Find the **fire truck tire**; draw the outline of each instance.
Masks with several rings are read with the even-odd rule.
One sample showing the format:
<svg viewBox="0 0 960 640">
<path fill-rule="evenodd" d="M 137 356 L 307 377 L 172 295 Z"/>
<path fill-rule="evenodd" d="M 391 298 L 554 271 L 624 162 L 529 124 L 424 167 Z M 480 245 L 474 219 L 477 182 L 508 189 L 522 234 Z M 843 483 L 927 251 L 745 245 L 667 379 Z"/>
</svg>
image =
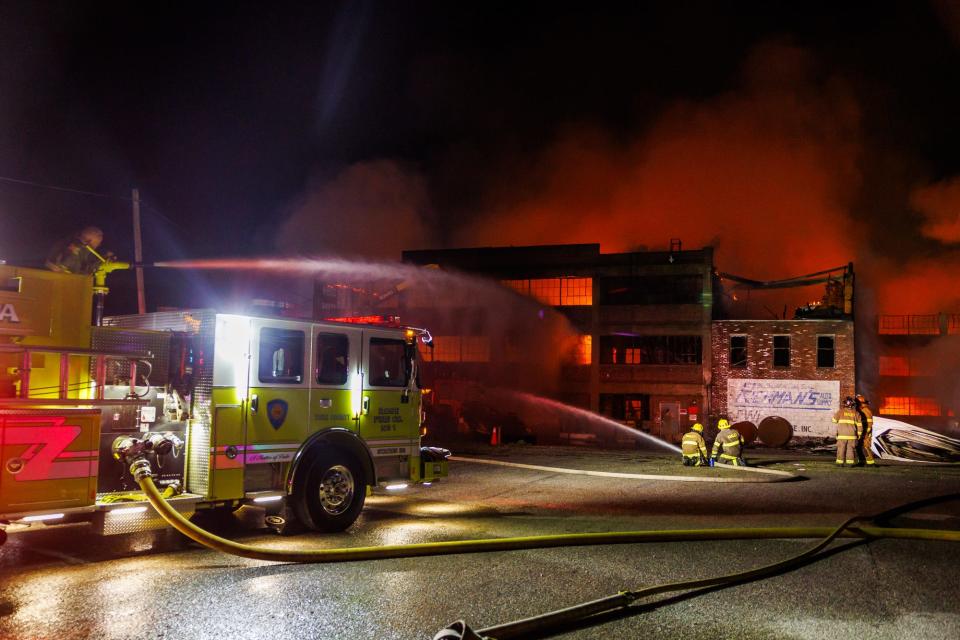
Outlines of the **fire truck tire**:
<svg viewBox="0 0 960 640">
<path fill-rule="evenodd" d="M 368 480 L 365 476 L 363 467 L 351 454 L 339 449 L 327 449 L 316 452 L 305 474 L 302 490 L 295 496 L 295 509 L 298 519 L 310 529 L 326 532 L 337 532 L 345 530 L 357 519 L 364 505 Z"/>
</svg>

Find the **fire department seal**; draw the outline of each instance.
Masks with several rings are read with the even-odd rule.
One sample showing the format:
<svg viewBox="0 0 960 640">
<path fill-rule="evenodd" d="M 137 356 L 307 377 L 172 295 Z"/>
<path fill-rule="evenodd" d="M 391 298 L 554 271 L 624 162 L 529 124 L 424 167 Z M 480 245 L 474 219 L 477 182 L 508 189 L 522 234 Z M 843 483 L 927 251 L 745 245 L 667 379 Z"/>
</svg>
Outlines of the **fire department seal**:
<svg viewBox="0 0 960 640">
<path fill-rule="evenodd" d="M 272 427 L 277 430 L 281 427 L 285 420 L 288 410 L 288 404 L 285 400 L 279 399 L 273 399 L 267 405 L 267 417 Z"/>
</svg>

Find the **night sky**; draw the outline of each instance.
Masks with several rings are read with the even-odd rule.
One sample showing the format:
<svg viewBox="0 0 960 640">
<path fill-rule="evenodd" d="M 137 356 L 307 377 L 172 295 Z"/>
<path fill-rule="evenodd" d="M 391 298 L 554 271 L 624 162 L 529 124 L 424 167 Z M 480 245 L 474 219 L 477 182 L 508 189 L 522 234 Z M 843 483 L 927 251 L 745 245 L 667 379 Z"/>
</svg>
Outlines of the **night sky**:
<svg viewBox="0 0 960 640">
<path fill-rule="evenodd" d="M 0 181 L 0 258 L 21 263 L 38 260 L 55 240 L 88 223 L 106 229 L 106 246 L 132 259 L 128 193 L 137 186 L 144 200 L 145 260 L 337 252 L 374 259 L 398 259 L 401 249 L 548 242 L 601 242 L 605 251 L 664 247 L 677 236 L 690 248 L 714 244 L 720 268 L 759 278 L 785 277 L 854 260 L 881 307 L 902 306 L 908 313 L 959 307 L 960 287 L 952 276 L 960 262 L 960 4 L 951 2 L 853 3 L 696 3 L 618 4 L 395 2 L 338 3 L 4 3 L 0 10 L 0 176 L 116 197 L 97 197 Z"/>
</svg>

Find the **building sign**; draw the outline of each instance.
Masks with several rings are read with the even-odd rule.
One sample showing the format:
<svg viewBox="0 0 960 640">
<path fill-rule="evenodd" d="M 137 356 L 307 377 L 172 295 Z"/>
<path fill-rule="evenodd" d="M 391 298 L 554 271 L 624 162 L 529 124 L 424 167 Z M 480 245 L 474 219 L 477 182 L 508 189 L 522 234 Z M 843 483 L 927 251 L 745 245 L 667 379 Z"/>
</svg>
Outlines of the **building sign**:
<svg viewBox="0 0 960 640">
<path fill-rule="evenodd" d="M 836 431 L 831 419 L 839 406 L 840 381 L 804 380 L 747 379 L 731 378 L 728 382 L 728 417 L 731 422 L 748 421 L 758 425 L 765 417 L 776 416 L 785 419 L 792 425 L 795 437 L 832 437 Z"/>
</svg>

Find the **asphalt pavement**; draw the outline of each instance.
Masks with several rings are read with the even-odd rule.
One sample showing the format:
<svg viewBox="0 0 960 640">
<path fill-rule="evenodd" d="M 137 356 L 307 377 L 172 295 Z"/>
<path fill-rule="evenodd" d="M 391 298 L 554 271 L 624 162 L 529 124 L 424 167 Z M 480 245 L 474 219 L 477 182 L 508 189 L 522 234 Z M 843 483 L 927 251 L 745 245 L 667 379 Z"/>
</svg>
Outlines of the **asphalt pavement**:
<svg viewBox="0 0 960 640">
<path fill-rule="evenodd" d="M 482 628 L 640 587 L 745 570 L 794 555 L 814 543 L 811 539 L 642 544 L 566 548 L 321 565 L 280 565 L 223 555 L 186 542 L 172 531 L 99 538 L 81 526 L 13 535 L 0 552 L 0 639 L 238 638 L 427 639 L 446 624 L 461 618 Z M 886 465 L 878 469 L 835 469 L 831 457 L 792 452 L 771 452 L 752 460 L 765 467 L 789 471 L 804 478 L 793 482 L 714 484 L 575 476 L 466 462 L 452 462 L 449 479 L 399 495 L 373 495 L 359 521 L 345 534 L 278 537 L 262 529 L 262 514 L 245 508 L 222 533 L 248 543 L 302 548 L 356 546 L 562 533 L 738 526 L 836 525 L 851 514 L 880 512 L 905 502 L 960 492 L 960 467 Z M 835 544 L 827 557 L 787 574 L 709 592 L 662 597 L 588 628 L 570 628 L 550 638 L 891 638 L 960 638 L 960 546 L 944 542 L 846 540 Z M 672 456 L 639 452 L 517 446 L 468 449 L 463 455 L 534 465 L 640 474 L 696 473 L 730 475 L 730 470 L 682 469 Z M 948 501 L 897 517 L 894 525 L 960 530 L 960 502 Z"/>
</svg>

